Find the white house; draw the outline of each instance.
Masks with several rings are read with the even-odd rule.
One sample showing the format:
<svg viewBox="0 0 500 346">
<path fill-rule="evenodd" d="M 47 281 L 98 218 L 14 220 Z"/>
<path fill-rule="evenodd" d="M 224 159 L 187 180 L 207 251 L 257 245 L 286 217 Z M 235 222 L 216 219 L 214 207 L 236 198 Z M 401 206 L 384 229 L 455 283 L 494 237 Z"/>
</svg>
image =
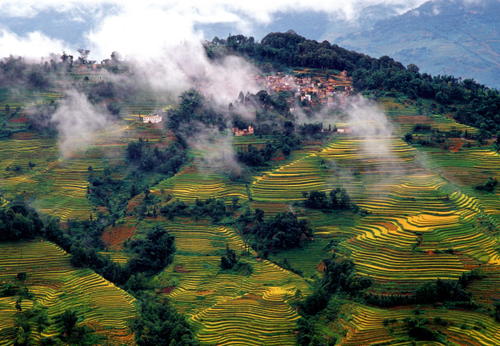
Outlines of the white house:
<svg viewBox="0 0 500 346">
<path fill-rule="evenodd" d="M 146 115 L 142 116 L 143 123 L 151 123 L 155 124 L 156 123 L 160 123 L 162 120 L 162 116 L 161 116 L 157 114 L 154 114 L 150 115 Z"/>
</svg>

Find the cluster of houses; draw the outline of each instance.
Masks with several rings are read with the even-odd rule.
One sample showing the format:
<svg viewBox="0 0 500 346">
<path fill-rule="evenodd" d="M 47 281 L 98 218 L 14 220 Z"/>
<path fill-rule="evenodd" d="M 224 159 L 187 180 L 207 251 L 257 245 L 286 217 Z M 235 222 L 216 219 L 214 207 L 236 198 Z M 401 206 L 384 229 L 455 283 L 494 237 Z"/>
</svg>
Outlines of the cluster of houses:
<svg viewBox="0 0 500 346">
<path fill-rule="evenodd" d="M 250 125 L 245 129 L 241 129 L 234 127 L 233 126 L 232 131 L 234 135 L 235 136 L 240 136 L 253 135 L 254 133 L 254 127 Z"/>
<path fill-rule="evenodd" d="M 268 91 L 277 92 L 286 91 L 293 92 L 296 99 L 304 103 L 313 105 L 318 104 L 327 104 L 332 105 L 338 102 L 342 102 L 343 98 L 352 92 L 352 79 L 348 76 L 346 71 L 342 71 L 339 75 L 313 75 L 301 76 L 300 74 L 295 76 L 280 73 L 264 76 L 257 76 L 256 79 L 267 87 Z"/>
</svg>

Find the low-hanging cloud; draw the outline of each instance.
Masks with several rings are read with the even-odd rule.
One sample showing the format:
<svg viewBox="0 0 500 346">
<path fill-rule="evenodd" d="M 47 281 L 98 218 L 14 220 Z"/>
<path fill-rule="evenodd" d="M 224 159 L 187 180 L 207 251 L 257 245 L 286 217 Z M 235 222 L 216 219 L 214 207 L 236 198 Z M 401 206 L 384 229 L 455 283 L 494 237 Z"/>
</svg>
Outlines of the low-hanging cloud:
<svg viewBox="0 0 500 346">
<path fill-rule="evenodd" d="M 179 96 L 183 91 L 193 88 L 198 90 L 207 98 L 219 106 L 226 106 L 237 98 L 240 92 L 249 92 L 254 93 L 261 89 L 255 78 L 258 73 L 256 67 L 240 57 L 230 56 L 218 61 L 211 61 L 206 55 L 204 48 L 200 43 L 185 42 L 178 45 L 167 48 L 157 56 L 152 56 L 148 58 L 135 58 L 131 60 L 137 82 L 145 84 L 158 94 L 167 95 L 174 97 Z"/>
<path fill-rule="evenodd" d="M 95 106 L 90 103 L 85 95 L 75 90 L 67 90 L 65 98 L 61 101 L 57 110 L 51 117 L 51 121 L 56 124 L 59 135 L 59 150 L 62 157 L 66 158 L 70 157 L 79 151 L 83 150 L 94 142 L 99 134 L 105 131 L 110 131 L 113 126 L 113 123 L 109 115 L 106 111 Z"/>
<path fill-rule="evenodd" d="M 215 172 L 229 174 L 239 175 L 241 172 L 241 168 L 237 161 L 233 145 L 233 135 L 228 131 L 222 132 L 215 128 L 200 128 L 200 130 L 196 136 L 188 140 L 188 144 L 197 152 L 201 154 L 195 159 L 195 163 L 201 173 Z"/>
<path fill-rule="evenodd" d="M 353 134 L 364 139 L 362 143 L 362 149 L 372 157 L 390 157 L 392 154 L 386 140 L 393 136 L 393 126 L 385 114 L 384 110 L 374 102 L 360 95 L 349 97 L 345 108 L 345 112 L 347 116 L 347 123 Z"/>
</svg>

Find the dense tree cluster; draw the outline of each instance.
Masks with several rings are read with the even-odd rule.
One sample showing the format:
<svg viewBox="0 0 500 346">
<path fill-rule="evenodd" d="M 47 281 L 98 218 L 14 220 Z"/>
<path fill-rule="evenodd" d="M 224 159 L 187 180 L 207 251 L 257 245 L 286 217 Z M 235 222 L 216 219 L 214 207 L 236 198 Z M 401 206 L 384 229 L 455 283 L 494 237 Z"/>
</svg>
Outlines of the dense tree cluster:
<svg viewBox="0 0 500 346">
<path fill-rule="evenodd" d="M 147 295 L 141 296 L 140 309 L 140 317 L 134 320 L 131 326 L 136 336 L 136 341 L 139 346 L 151 346 L 164 345 L 167 341 L 169 345 L 197 345 L 193 331 L 184 317 L 175 310 L 167 299 L 163 298 L 157 298 Z"/>
<path fill-rule="evenodd" d="M 344 296 L 356 297 L 367 288 L 372 285 L 371 279 L 359 276 L 355 273 L 355 269 L 354 264 L 351 260 L 338 258 L 334 253 L 331 258 L 323 260 L 324 266 L 324 272 L 313 293 L 303 300 L 298 302 L 297 306 L 301 316 L 298 322 L 297 335 L 297 340 L 299 345 L 316 345 L 335 344 L 335 339 L 322 335 L 321 331 L 316 330 L 315 326 L 315 322 L 322 316 L 330 320 L 334 320 L 342 304 L 338 298 Z"/>
<path fill-rule="evenodd" d="M 328 195 L 324 192 L 320 191 L 312 191 L 308 193 L 304 193 L 303 195 L 306 199 L 304 202 L 304 206 L 307 208 L 325 210 L 351 210 L 358 211 L 359 209 L 351 200 L 350 196 L 344 188 L 339 187 L 330 191 Z"/>
<path fill-rule="evenodd" d="M 285 157 L 289 156 L 292 150 L 299 148 L 301 141 L 297 136 L 291 134 L 287 136 L 279 135 L 273 142 L 265 144 L 265 147 L 259 150 L 253 145 L 249 145 L 246 151 L 238 151 L 237 155 L 237 159 L 241 162 L 249 166 L 256 167 L 268 165 L 270 160 L 280 151 Z"/>
<path fill-rule="evenodd" d="M 301 124 L 298 129 L 299 134 L 303 137 L 315 138 L 318 139 L 324 137 L 324 136 L 337 131 L 337 129 L 335 125 L 333 127 L 330 125 L 326 128 L 323 127 L 323 123 L 319 122 L 320 123 L 311 123 Z"/>
<path fill-rule="evenodd" d="M 159 226 L 155 226 L 145 234 L 144 238 L 135 238 L 128 242 L 127 246 L 133 254 L 132 258 L 129 260 L 128 265 L 129 270 L 134 273 L 141 272 L 152 273 L 156 273 L 164 268 L 172 262 L 175 250 L 174 237 L 167 232 L 166 230 Z"/>
<path fill-rule="evenodd" d="M 215 128 L 221 131 L 226 128 L 226 122 L 223 115 L 212 108 L 202 95 L 197 91 L 192 89 L 183 93 L 180 97 L 180 102 L 179 106 L 169 112 L 167 126 L 171 130 L 177 135 L 186 139 L 201 130 L 200 125 L 204 128 L 209 127 Z"/>
<path fill-rule="evenodd" d="M 74 242 L 68 250 L 72 254 L 71 263 L 77 267 L 88 267 L 100 274 L 105 278 L 119 285 L 125 285 L 133 274 L 142 273 L 150 275 L 155 273 L 166 267 L 172 261 L 175 250 L 174 239 L 166 230 L 159 227 L 154 227 L 153 229 L 146 232 L 143 238 L 139 238 L 133 239 L 127 243 L 127 248 L 132 254 L 130 259 L 125 265 L 121 265 L 114 262 L 108 257 L 99 253 L 100 247 L 85 246 L 80 242 Z"/>
<path fill-rule="evenodd" d="M 130 163 L 137 165 L 140 170 L 148 172 L 156 172 L 169 175 L 175 174 L 186 160 L 185 148 L 177 141 L 163 149 L 153 145 L 146 141 L 139 139 L 138 141 L 130 142 L 127 147 L 127 158 Z"/>
<path fill-rule="evenodd" d="M 420 304 L 426 304 L 438 302 L 466 302 L 470 301 L 471 297 L 470 293 L 466 292 L 463 285 L 459 281 L 443 280 L 438 279 L 434 282 L 427 283 L 418 288 L 415 294 L 415 301 Z"/>
<path fill-rule="evenodd" d="M 154 198 L 149 192 L 149 187 L 163 178 L 173 175 L 178 172 L 187 159 L 185 147 L 180 143 L 176 141 L 167 147 L 162 149 L 157 147 L 146 141 L 140 139 L 130 143 L 127 147 L 127 160 L 129 164 L 125 172 L 119 168 L 107 168 L 100 172 L 96 172 L 90 167 L 88 168 L 89 174 L 88 179 L 89 183 L 88 190 L 88 196 L 94 205 L 106 207 L 110 217 L 115 221 L 126 214 L 126 208 L 129 200 L 143 191 L 145 195 L 144 204 L 136 211 L 144 217 L 148 212 L 148 202 L 152 202 Z M 121 175 L 125 175 L 125 178 L 116 178 Z"/>
<path fill-rule="evenodd" d="M 462 131 L 454 129 L 449 131 L 444 131 L 434 128 L 427 124 L 416 124 L 410 132 L 406 133 L 403 139 L 409 143 L 418 144 L 423 146 L 440 147 L 448 148 L 451 143 L 447 140 L 450 138 L 461 138 L 469 140 L 477 140 L 480 144 L 484 144 L 485 139 L 489 137 L 488 133 L 484 131 L 479 131 L 477 134 L 471 133 L 466 130 Z M 464 146 L 470 146 L 471 145 L 468 141 Z"/>
<path fill-rule="evenodd" d="M 475 186 L 475 189 L 482 191 L 491 192 L 493 192 L 495 189 L 498 183 L 497 179 L 493 177 L 489 177 L 487 181 L 481 184 Z"/>
<path fill-rule="evenodd" d="M 226 253 L 221 257 L 220 268 L 224 270 L 232 269 L 238 262 L 238 257 L 235 251 L 233 250 L 227 245 L 226 248 Z"/>
<path fill-rule="evenodd" d="M 17 311 L 14 318 L 14 331 L 15 335 L 14 340 L 14 345 L 33 345 L 37 344 L 48 345 L 57 345 L 61 344 L 76 345 L 91 345 L 100 344 L 104 341 L 104 337 L 95 333 L 96 331 L 85 325 L 78 325 L 82 316 L 78 316 L 75 310 L 66 310 L 61 314 L 52 319 L 48 316 L 47 308 L 43 307 L 35 301 L 33 307 L 26 309 L 22 309 Z M 59 325 L 61 328 L 61 333 L 48 337 L 41 336 L 47 329 L 54 325 Z"/>
<path fill-rule="evenodd" d="M 223 199 L 210 198 L 206 200 L 201 200 L 197 199 L 193 205 L 189 205 L 182 201 L 177 200 L 169 203 L 160 209 L 161 214 L 171 220 L 176 216 L 185 217 L 193 217 L 195 220 L 203 217 L 210 217 L 213 222 L 218 222 L 223 218 L 230 215 L 230 211 Z M 238 208 L 237 199 L 232 202 L 232 209 L 234 210 Z"/>
<path fill-rule="evenodd" d="M 463 80 L 450 76 L 434 76 L 424 73 L 420 73 L 418 67 L 412 64 L 406 67 L 386 55 L 377 59 L 352 51 L 347 50 L 327 41 L 319 42 L 307 39 L 290 31 L 285 33 L 271 33 L 264 37 L 259 44 L 251 37 L 246 37 L 242 35 L 230 36 L 226 39 L 215 38 L 211 43 L 206 45 L 207 54 L 214 58 L 231 53 L 237 53 L 251 58 L 259 62 L 269 62 L 287 67 L 293 67 L 298 66 L 349 71 L 353 78 L 353 85 L 357 90 L 390 91 L 400 92 L 411 98 L 421 98 L 432 99 L 445 106 L 449 106 L 450 110 L 455 111 L 455 118 L 460 122 L 476 127 L 495 135 L 500 129 L 500 93 L 496 90 L 487 88 L 470 79 Z"/>
<path fill-rule="evenodd" d="M 0 59 L 0 85 L 10 87 L 22 87 L 30 89 L 45 89 L 52 85 L 52 81 L 48 77 L 53 70 L 53 64 L 52 67 L 49 63 L 39 64 L 34 64 L 26 62 L 24 58 L 11 56 L 6 58 Z"/>
<path fill-rule="evenodd" d="M 114 178 L 111 169 L 106 169 L 101 173 L 94 172 L 90 166 L 89 168 L 89 175 L 88 177 L 89 185 L 87 189 L 87 193 L 88 197 L 93 204 L 99 206 L 105 206 L 111 215 L 113 215 L 116 219 L 124 215 L 124 210 L 126 206 L 128 199 L 134 195 L 139 193 L 136 188 L 134 189 L 135 184 L 130 184 L 128 180 Z M 141 179 L 136 181 L 141 182 Z"/>
<path fill-rule="evenodd" d="M 44 234 L 45 228 L 43 223 L 34 209 L 30 207 L 21 201 L 18 201 L 5 208 L 0 208 L 0 241 L 9 241 L 28 240 Z"/>
<path fill-rule="evenodd" d="M 472 300 L 472 296 L 466 289 L 467 285 L 476 280 L 481 280 L 484 276 L 479 270 L 473 270 L 462 274 L 458 281 L 448 280 L 443 280 L 439 279 L 433 282 L 428 282 L 417 288 L 414 294 L 410 295 L 377 295 L 369 293 L 365 294 L 364 297 L 367 303 L 383 307 L 387 307 L 403 305 L 444 303 L 450 306 L 454 306 L 467 309 L 473 309 L 477 308 L 477 304 Z"/>
<path fill-rule="evenodd" d="M 347 294 L 353 296 L 357 296 L 361 292 L 372 285 L 371 279 L 359 276 L 355 272 L 355 268 L 354 264 L 351 260 L 339 258 L 333 254 L 332 258 L 323 260 L 324 266 L 324 274 L 318 285 L 317 289 L 303 301 L 299 305 L 299 309 L 303 315 L 315 315 L 324 309 L 327 305 L 332 295 L 339 294 Z"/>
<path fill-rule="evenodd" d="M 271 252 L 299 247 L 307 240 L 313 236 L 313 231 L 306 220 L 299 220 L 295 214 L 288 212 L 278 213 L 275 217 L 268 219 L 264 219 L 264 213 L 261 209 L 256 209 L 253 215 L 248 212 L 240 216 L 238 220 L 243 227 L 245 233 L 250 235 L 255 239 L 252 245 L 257 251 L 261 251 L 265 254 Z"/>
<path fill-rule="evenodd" d="M 428 328 L 429 321 L 427 319 L 419 318 L 406 318 L 404 321 L 404 326 L 407 331 L 409 336 L 414 339 L 418 341 L 439 341 L 441 337 L 439 333 Z"/>
</svg>

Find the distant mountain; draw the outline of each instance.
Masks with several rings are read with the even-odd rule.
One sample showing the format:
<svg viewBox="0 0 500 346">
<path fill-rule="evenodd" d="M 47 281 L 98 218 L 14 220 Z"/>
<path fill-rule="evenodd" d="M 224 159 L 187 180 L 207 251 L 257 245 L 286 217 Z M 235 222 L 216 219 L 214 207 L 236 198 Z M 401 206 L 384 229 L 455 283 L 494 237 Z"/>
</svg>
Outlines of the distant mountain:
<svg viewBox="0 0 500 346">
<path fill-rule="evenodd" d="M 278 12 L 273 15 L 273 20 L 266 24 L 252 23 L 251 32 L 242 32 L 235 23 L 221 23 L 199 24 L 195 28 L 204 31 L 205 38 L 210 39 L 215 36 L 222 37 L 226 37 L 230 34 L 241 34 L 254 36 L 256 39 L 260 39 L 270 32 L 284 32 L 292 30 L 305 37 L 319 41 L 326 40 L 334 40 L 338 37 L 362 30 L 366 30 L 371 28 L 373 24 L 380 20 L 395 16 L 401 13 L 401 7 L 393 5 L 374 5 L 361 9 L 355 20 L 349 20 L 337 15 L 319 11 L 304 11 Z"/>
<path fill-rule="evenodd" d="M 318 39 L 324 36 L 327 28 L 332 24 L 328 14 L 324 12 L 306 11 L 300 12 L 279 12 L 274 14 L 272 21 L 266 24 L 256 24 L 255 22 L 251 28 L 251 32 L 242 32 L 235 23 L 221 23 L 197 24 L 195 28 L 203 31 L 205 38 L 210 40 L 217 35 L 220 38 L 226 37 L 230 34 L 240 34 L 250 35 L 259 40 L 270 32 L 284 32 L 291 29 L 303 36 Z"/>
<path fill-rule="evenodd" d="M 310 38 L 322 40 L 326 39 L 331 42 L 335 42 L 339 38 L 354 33 L 372 29 L 375 24 L 382 20 L 394 17 L 402 13 L 403 8 L 396 5 L 387 5 L 382 4 L 378 5 L 374 5 L 363 8 L 353 21 L 351 20 L 339 18 L 331 18 L 326 27 L 323 33 L 320 37 L 308 36 Z"/>
<path fill-rule="evenodd" d="M 427 2 L 415 9 L 402 14 L 377 21 L 370 30 L 363 30 L 337 38 L 334 42 L 344 47 L 361 51 L 373 56 L 379 56 L 388 55 L 406 64 L 414 63 L 420 67 L 422 71 L 434 74 L 449 74 L 466 78 L 473 78 L 479 82 L 500 89 L 500 1 L 496 0 L 469 1 L 463 0 L 435 0 Z"/>
<path fill-rule="evenodd" d="M 422 71 L 434 74 L 449 74 L 474 79 L 489 86 L 500 88 L 500 0 L 433 0 L 425 3 L 419 7 L 402 14 L 403 9 L 408 7 L 381 4 L 361 8 L 356 20 L 349 20 L 321 11 L 295 11 L 275 13 L 271 22 L 267 24 L 252 23 L 246 33 L 235 23 L 196 24 L 195 28 L 204 32 L 205 38 L 210 40 L 215 36 L 226 37 L 230 34 L 241 33 L 254 36 L 258 41 L 269 32 L 284 32 L 291 29 L 303 36 L 320 41 L 326 39 L 341 46 L 377 57 L 388 55 L 406 64 L 414 63 L 420 67 Z M 32 31 L 39 31 L 50 37 L 66 41 L 74 49 L 88 46 L 85 35 L 98 24 L 104 16 L 117 11 L 116 6 L 104 5 L 94 10 L 77 9 L 67 12 L 59 12 L 55 10 L 42 11 L 29 18 L 8 16 L 0 13 L 0 29 L 4 28 L 23 36 Z"/>
</svg>

